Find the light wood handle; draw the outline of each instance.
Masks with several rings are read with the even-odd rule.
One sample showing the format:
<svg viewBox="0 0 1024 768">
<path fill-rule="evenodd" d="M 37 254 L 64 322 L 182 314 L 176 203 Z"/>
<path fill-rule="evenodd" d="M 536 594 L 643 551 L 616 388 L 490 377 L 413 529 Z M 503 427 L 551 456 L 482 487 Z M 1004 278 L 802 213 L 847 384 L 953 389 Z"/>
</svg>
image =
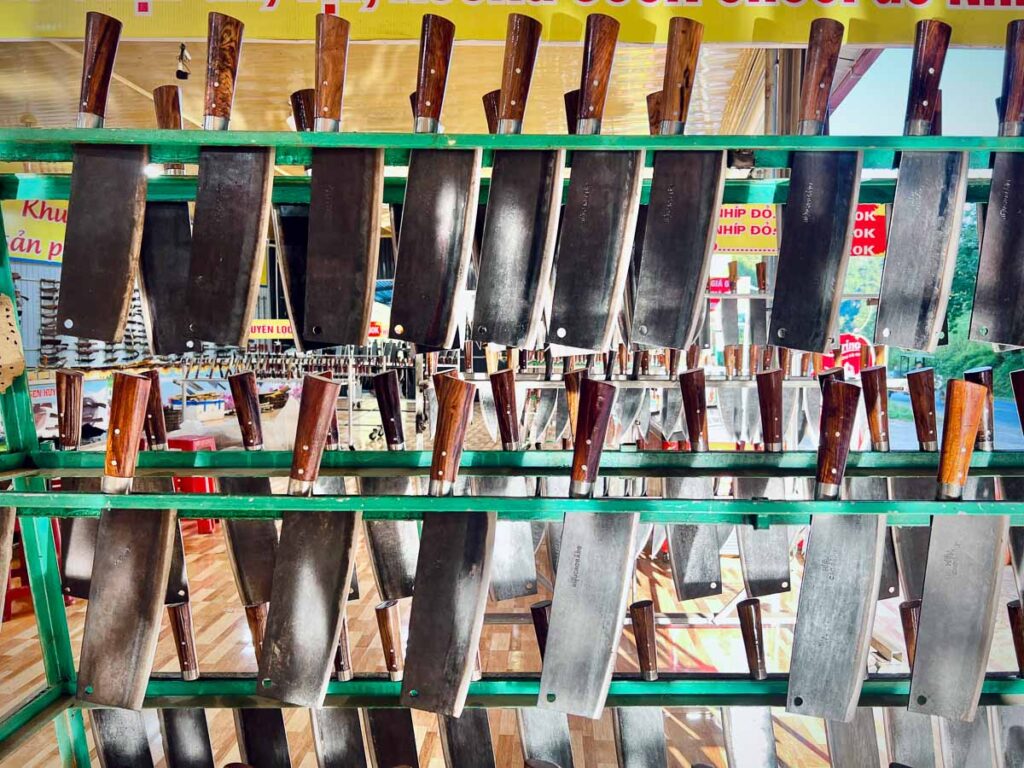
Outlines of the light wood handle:
<svg viewBox="0 0 1024 768">
<path fill-rule="evenodd" d="M 429 120 L 436 126 L 440 120 L 448 73 L 454 41 L 455 25 L 450 21 L 440 16 L 426 13 L 422 18 L 417 86 L 414 110 L 416 118 Z"/>
<path fill-rule="evenodd" d="M 947 384 L 943 430 L 939 462 L 937 499 L 960 500 L 962 496 L 977 435 L 988 397 L 986 386 L 952 378 Z"/>
<path fill-rule="evenodd" d="M 349 40 L 350 26 L 349 21 L 334 15 L 321 13 L 316 18 L 315 98 L 315 118 L 327 121 L 340 122 L 341 116 Z M 323 129 L 328 129 L 325 123 Z"/>
<path fill-rule="evenodd" d="M 182 130 L 183 125 L 181 107 L 180 87 L 174 85 L 166 85 L 155 88 L 152 93 L 158 129 Z"/>
<path fill-rule="evenodd" d="M 105 479 L 127 481 L 123 482 L 107 482 L 109 492 L 127 492 L 130 488 L 130 480 L 134 474 L 148 401 L 150 381 L 144 376 L 115 372 L 113 380 L 104 471 Z"/>
<path fill-rule="evenodd" d="M 204 116 L 228 120 L 231 115 L 237 72 L 240 59 L 244 25 L 240 20 L 218 12 L 211 12 L 209 16 L 206 85 Z"/>
<path fill-rule="evenodd" d="M 578 104 L 576 114 L 578 130 L 581 122 L 591 120 L 602 121 L 612 66 L 620 25 L 618 21 L 610 16 L 598 13 L 592 13 L 587 16 Z"/>
<path fill-rule="evenodd" d="M 693 90 L 704 29 L 702 24 L 692 19 L 681 17 L 675 17 L 670 20 L 662 92 L 661 120 L 665 123 L 678 123 L 678 128 L 673 130 L 674 133 L 682 133 L 687 116 Z"/>
</svg>

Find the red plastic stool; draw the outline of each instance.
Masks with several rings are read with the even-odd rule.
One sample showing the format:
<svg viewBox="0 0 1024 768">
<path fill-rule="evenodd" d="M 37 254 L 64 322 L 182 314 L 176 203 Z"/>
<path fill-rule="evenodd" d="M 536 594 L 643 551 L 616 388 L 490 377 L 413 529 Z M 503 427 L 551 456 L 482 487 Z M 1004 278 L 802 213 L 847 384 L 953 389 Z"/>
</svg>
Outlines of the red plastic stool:
<svg viewBox="0 0 1024 768">
<path fill-rule="evenodd" d="M 206 436 L 185 435 L 168 439 L 168 448 L 174 450 L 190 451 L 209 450 L 216 450 L 216 442 L 212 436 Z M 208 477 L 173 477 L 174 486 L 176 493 L 216 493 L 216 484 L 214 478 Z M 201 534 L 211 534 L 217 531 L 217 519 L 212 519 L 196 519 L 197 532 Z"/>
</svg>

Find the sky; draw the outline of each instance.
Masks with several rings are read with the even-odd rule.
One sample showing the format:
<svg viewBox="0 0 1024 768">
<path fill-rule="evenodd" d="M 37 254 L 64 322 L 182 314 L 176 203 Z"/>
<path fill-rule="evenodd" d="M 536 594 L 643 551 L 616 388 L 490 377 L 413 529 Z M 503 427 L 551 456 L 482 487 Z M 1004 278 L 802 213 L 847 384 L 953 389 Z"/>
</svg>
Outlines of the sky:
<svg viewBox="0 0 1024 768">
<path fill-rule="evenodd" d="M 999 128 L 994 103 L 1000 92 L 1003 61 L 1003 50 L 950 49 L 946 59 L 942 76 L 942 126 L 944 135 L 995 135 Z M 901 135 L 903 130 L 912 53 L 911 49 L 891 49 L 883 52 L 830 118 L 830 130 L 833 135 Z"/>
</svg>

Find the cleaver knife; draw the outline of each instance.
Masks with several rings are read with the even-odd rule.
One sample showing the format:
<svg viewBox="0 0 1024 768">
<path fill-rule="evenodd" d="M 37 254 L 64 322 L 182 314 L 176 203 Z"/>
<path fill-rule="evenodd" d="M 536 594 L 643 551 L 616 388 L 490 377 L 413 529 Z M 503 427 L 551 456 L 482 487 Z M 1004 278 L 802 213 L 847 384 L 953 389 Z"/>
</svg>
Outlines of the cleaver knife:
<svg viewBox="0 0 1024 768">
<path fill-rule="evenodd" d="M 353 568 L 355 539 L 361 516 L 360 512 L 313 511 L 282 513 L 281 537 L 275 562 L 270 606 L 259 673 L 261 683 L 260 694 L 268 698 L 309 707 L 322 706 L 339 642 Z M 321 375 L 307 374 L 304 379 L 288 486 L 289 496 L 312 496 L 335 412 L 340 383 Z"/>
<path fill-rule="evenodd" d="M 885 517 L 878 515 L 819 514 L 812 517 L 806 548 L 804 575 L 799 597 L 787 698 L 787 711 L 847 723 L 854 718 L 865 673 L 879 585 L 885 537 Z M 839 499 L 861 388 L 829 376 L 822 383 L 822 410 L 814 497 L 819 500 Z"/>
<path fill-rule="evenodd" d="M 887 245 L 882 275 L 874 339 L 875 343 L 932 353 L 940 339 L 958 250 L 962 213 L 966 198 L 969 159 L 967 152 L 932 152 L 901 152 L 895 195 L 891 210 Z M 925 19 L 917 23 L 904 134 L 908 136 L 930 136 L 938 101 L 939 85 L 951 31 L 950 25 L 935 19 Z"/>
<path fill-rule="evenodd" d="M 383 190 L 384 152 L 382 148 L 314 148 L 312 152 L 312 175 L 310 198 L 303 337 L 309 341 L 332 344 L 364 344 L 367 338 L 376 282 L 380 232 L 379 219 Z M 316 93 L 314 130 L 322 132 L 337 132 L 340 128 L 344 82 L 349 38 L 349 21 L 323 12 L 316 17 Z"/>
<path fill-rule="evenodd" d="M 769 707 L 742 707 L 722 707 L 722 722 L 728 768 L 777 768 L 778 762 L 772 715 Z"/>
<path fill-rule="evenodd" d="M 909 704 L 909 710 L 970 723 L 975 717 L 990 650 L 998 604 L 1001 570 L 1004 562 L 1008 533 L 1008 517 L 1004 515 L 967 516 L 939 515 L 932 522 Z M 986 386 L 956 379 L 948 381 L 936 497 L 941 500 L 961 500 L 979 426 L 989 397 Z"/>
<path fill-rule="evenodd" d="M 634 543 L 639 513 L 619 513 L 575 512 L 566 515 L 561 538 L 561 566 L 556 574 L 546 654 L 540 684 L 539 707 L 596 719 L 601 715 L 612 675 L 634 565 Z M 616 392 L 615 384 L 585 378 L 582 382 L 571 475 L 570 498 L 589 498 L 593 491 Z"/>
<path fill-rule="evenodd" d="M 143 171 L 148 161 L 148 146 L 74 145 L 73 166 L 59 287 L 57 322 L 61 334 L 113 343 L 120 342 L 124 332 L 138 266 L 146 199 L 146 178 Z M 103 124 L 110 81 L 122 26 L 118 19 L 96 12 L 88 12 L 86 18 L 82 77 L 77 122 L 78 128 L 100 128 Z"/>
<path fill-rule="evenodd" d="M 412 150 L 410 157 L 398 246 L 398 260 L 395 274 L 389 336 L 394 339 L 435 347 L 451 347 L 457 326 L 457 310 L 465 283 L 471 256 L 478 204 L 481 149 L 466 150 Z M 439 133 L 441 112 L 455 32 L 455 24 L 439 16 L 425 13 L 422 20 L 417 87 L 414 106 L 416 133 Z"/>
<path fill-rule="evenodd" d="M 788 198 L 783 210 L 781 243 L 768 342 L 773 345 L 814 352 L 825 352 L 835 336 L 835 328 L 850 249 L 859 190 L 862 154 L 855 151 L 806 151 L 793 153 Z M 823 135 L 826 125 L 829 95 L 842 43 L 844 29 L 841 22 L 819 17 L 812 22 L 803 75 L 799 127 L 799 135 Z"/>
<path fill-rule="evenodd" d="M 877 737 L 873 712 L 872 708 L 858 707 L 849 721 L 826 720 L 826 735 L 829 752 L 830 764 L 833 768 L 880 768 Z"/>
<path fill-rule="evenodd" d="M 121 709 L 93 708 L 89 710 L 97 756 L 103 768 L 152 768 L 154 764 L 148 740 L 145 724 L 141 712 Z"/>
<path fill-rule="evenodd" d="M 153 663 L 160 629 L 160 614 L 165 600 L 177 526 L 175 510 L 108 509 L 101 512 L 79 667 L 77 697 L 88 704 L 133 709 L 141 707 Z M 127 494 L 131 489 L 151 384 L 147 377 L 116 372 L 113 379 L 107 446 L 101 488 L 107 494 Z"/>
<path fill-rule="evenodd" d="M 644 151 L 581 150 L 574 153 L 570 180 L 555 257 L 555 278 L 549 335 L 552 342 L 572 348 L 597 351 L 609 348 L 615 331 L 623 298 L 640 200 Z M 599 134 L 620 22 L 609 16 L 593 13 L 587 17 L 580 88 L 576 114 L 576 133 L 586 135 Z"/>
<path fill-rule="evenodd" d="M 265 240 L 269 218 L 275 153 L 273 147 L 204 147 L 200 149 L 187 303 L 191 350 L 200 341 L 232 346 L 245 346 L 248 340 L 250 321 L 254 312 L 265 254 Z M 212 11 L 209 15 L 207 69 L 204 108 L 204 130 L 227 130 L 230 117 L 244 26 L 240 20 Z"/>
<path fill-rule="evenodd" d="M 201 708 L 169 708 L 158 710 L 159 721 L 167 768 L 216 768 L 205 710 Z M 105 767 L 108 763 L 101 761 Z"/>
<path fill-rule="evenodd" d="M 915 766 L 920 765 L 927 766 L 936 764 L 937 745 L 937 717 L 911 712 L 901 707 L 888 707 L 883 710 L 883 719 L 885 728 L 887 752 L 890 763 L 898 765 Z M 906 644 L 908 664 L 912 672 L 916 647 L 916 628 L 920 610 L 920 600 L 901 603 L 900 610 Z"/>
<path fill-rule="evenodd" d="M 616 751 L 620 768 L 667 768 L 667 749 L 663 708 L 659 706 L 635 706 L 612 709 Z M 652 600 L 641 600 L 630 605 L 629 610 L 636 648 L 641 679 L 651 681 L 658 679 L 657 652 L 654 605 Z"/>
<path fill-rule="evenodd" d="M 481 633 L 486 605 L 497 515 L 493 512 L 430 512 L 424 518 L 409 627 L 409 639 L 400 700 L 402 705 L 456 718 L 460 716 L 465 702 Z M 451 373 L 434 375 L 434 386 L 438 399 L 438 424 L 435 434 L 428 490 L 429 497 L 450 496 L 453 492 L 476 387 Z"/>
</svg>

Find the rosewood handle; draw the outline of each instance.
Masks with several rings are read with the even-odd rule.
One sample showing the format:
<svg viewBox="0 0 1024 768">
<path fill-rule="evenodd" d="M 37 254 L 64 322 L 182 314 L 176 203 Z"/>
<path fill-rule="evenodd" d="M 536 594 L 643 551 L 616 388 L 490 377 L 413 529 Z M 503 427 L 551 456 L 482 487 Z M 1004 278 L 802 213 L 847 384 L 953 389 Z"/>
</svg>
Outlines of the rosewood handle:
<svg viewBox="0 0 1024 768">
<path fill-rule="evenodd" d="M 180 88 L 174 85 L 163 85 L 154 89 L 152 93 L 158 129 L 182 130 L 183 125 L 181 106 Z"/>
<path fill-rule="evenodd" d="M 347 617 L 343 614 L 341 618 L 341 629 L 339 637 L 339 642 L 335 653 L 334 666 L 336 677 L 339 681 L 348 681 L 353 679 L 354 673 L 352 663 L 348 628 Z"/>
<path fill-rule="evenodd" d="M 723 350 L 724 366 L 726 378 L 730 380 L 735 378 L 738 374 L 740 369 L 740 364 L 739 360 L 740 354 L 740 347 L 737 345 L 726 345 Z"/>
<path fill-rule="evenodd" d="M 766 664 L 761 607 L 760 600 L 756 598 L 749 598 L 737 603 L 737 610 L 748 667 L 752 680 L 763 680 L 767 678 Z"/>
<path fill-rule="evenodd" d="M 934 19 L 925 19 L 917 23 L 906 114 L 905 134 L 911 136 L 923 136 L 932 134 L 932 124 L 936 108 L 940 82 L 944 63 L 951 36 L 951 27 L 944 22 Z"/>
<path fill-rule="evenodd" d="M 587 16 L 578 104 L 576 114 L 578 133 L 597 133 L 602 120 L 615 50 L 620 26 L 619 22 L 611 16 L 593 12 Z"/>
<path fill-rule="evenodd" d="M 822 385 L 822 403 L 815 494 L 815 499 L 835 499 L 839 497 L 847 461 L 860 391 L 859 387 L 834 378 L 827 378 Z"/>
<path fill-rule="evenodd" d="M 701 355 L 701 347 L 697 344 L 692 344 L 687 348 L 686 355 L 686 363 L 687 369 L 692 369 L 698 367 L 698 363 Z"/>
<path fill-rule="evenodd" d="M 62 450 L 76 450 L 80 444 L 82 430 L 84 374 L 80 371 L 68 370 L 57 370 L 56 375 L 56 397 L 58 428 L 58 447 Z"/>
<path fill-rule="evenodd" d="M 589 378 L 589 373 L 588 369 L 579 369 L 581 370 L 571 371 L 563 376 L 569 415 L 571 434 L 575 436 L 577 431 L 578 418 L 582 381 Z"/>
<path fill-rule="evenodd" d="M 769 370 L 756 374 L 756 381 L 760 414 L 762 429 L 762 438 L 765 452 L 781 452 L 783 447 L 782 402 L 783 374 L 780 368 Z"/>
<path fill-rule="evenodd" d="M 689 18 L 673 17 L 669 23 L 668 40 L 662 90 L 661 126 L 660 134 L 683 134 L 693 90 L 704 29 L 702 24 Z"/>
<path fill-rule="evenodd" d="M 150 382 L 148 377 L 118 372 L 114 374 L 110 407 L 107 442 L 104 466 L 104 477 L 101 483 L 104 493 L 126 493 L 130 490 L 132 478 L 134 474 L 148 401 Z"/>
<path fill-rule="evenodd" d="M 860 375 L 863 392 L 872 447 L 876 451 L 888 451 L 890 446 L 889 435 L 887 370 L 885 366 L 880 365 L 862 369 Z"/>
<path fill-rule="evenodd" d="M 834 380 L 842 382 L 845 381 L 845 369 L 841 367 L 834 367 L 817 373 L 817 379 L 819 383 L 819 387 L 823 390 L 826 382 L 830 380 Z"/>
<path fill-rule="evenodd" d="M 542 600 L 531 605 L 530 610 L 536 638 L 542 661 L 543 661 L 546 649 L 552 602 L 549 600 Z"/>
<path fill-rule="evenodd" d="M 1019 420 L 1023 431 L 1024 429 L 1024 368 L 1010 372 L 1010 376 L 1011 384 Z"/>
<path fill-rule="evenodd" d="M 375 609 L 376 619 L 386 666 L 391 681 L 402 681 L 404 667 L 403 646 L 399 604 L 397 600 L 388 600 L 377 605 Z"/>
<path fill-rule="evenodd" d="M 401 398 L 398 372 L 394 369 L 373 376 L 373 388 L 380 414 L 388 450 L 403 450 L 405 446 L 404 441 L 404 428 L 401 412 Z"/>
<path fill-rule="evenodd" d="M 290 101 L 296 132 L 309 132 L 314 130 L 315 118 L 315 89 L 302 89 L 291 93 Z"/>
<path fill-rule="evenodd" d="M 785 347 L 778 347 L 778 356 L 779 366 L 783 373 L 783 378 L 788 378 L 791 372 L 792 350 Z"/>
<path fill-rule="evenodd" d="M 679 377 L 684 416 L 688 432 L 691 452 L 703 452 L 708 450 L 708 428 L 706 398 L 705 377 L 704 368 L 695 368 L 683 372 Z"/>
<path fill-rule="evenodd" d="M 500 89 L 487 92 L 482 98 L 482 101 L 489 134 L 497 134 L 499 125 L 499 115 Z"/>
<path fill-rule="evenodd" d="M 906 647 L 908 664 L 912 672 L 916 655 L 916 648 L 921 608 L 921 599 L 901 602 L 899 608 L 900 616 Z"/>
<path fill-rule="evenodd" d="M 208 119 L 206 128 L 225 127 L 230 119 L 244 28 L 244 24 L 239 20 L 218 12 L 211 12 L 209 16 L 208 29 L 208 49 L 204 117 L 209 118 L 218 118 L 221 125 L 212 125 Z"/>
<path fill-rule="evenodd" d="M 229 384 L 241 433 L 243 445 L 246 450 L 263 450 L 263 437 L 256 376 L 251 370 L 228 376 Z"/>
<path fill-rule="evenodd" d="M 508 18 L 499 107 L 500 124 L 497 133 L 520 133 L 543 27 L 540 22 L 526 15 L 513 13 Z"/>
<path fill-rule="evenodd" d="M 164 413 L 159 373 L 156 369 L 145 371 L 142 375 L 150 380 L 150 384 L 144 428 L 149 450 L 167 450 L 167 434 L 166 423 Z"/>
<path fill-rule="evenodd" d="M 657 680 L 658 674 L 657 649 L 655 627 L 655 615 L 653 601 L 649 600 L 641 600 L 630 605 L 629 609 L 635 641 L 641 678 L 648 681 Z"/>
<path fill-rule="evenodd" d="M 661 90 L 647 94 L 646 101 L 650 135 L 659 135 L 661 131 L 661 121 L 663 97 Z"/>
<path fill-rule="evenodd" d="M 976 439 L 975 449 L 981 451 L 994 451 L 994 409 L 993 386 L 993 369 L 989 366 L 983 366 L 964 371 L 964 377 L 966 381 L 984 386 L 988 390 Z"/>
<path fill-rule="evenodd" d="M 262 645 L 265 634 L 268 609 L 268 603 L 259 603 L 251 606 L 245 606 L 245 613 L 253 644 L 255 656 L 258 664 L 262 661 Z"/>
<path fill-rule="evenodd" d="M 729 292 L 735 294 L 738 288 L 739 272 L 739 262 L 735 260 L 728 262 L 728 270 Z"/>
<path fill-rule="evenodd" d="M 496 410 L 498 426 L 503 450 L 510 451 L 519 450 L 520 444 L 520 434 L 515 387 L 515 375 L 513 369 L 505 369 L 489 375 Z"/>
<path fill-rule="evenodd" d="M 579 111 L 580 93 L 579 88 L 565 93 L 563 97 L 567 123 L 567 133 L 574 136 L 577 132 L 577 115 Z"/>
<path fill-rule="evenodd" d="M 325 450 L 337 450 L 340 446 L 340 433 L 336 407 L 332 411 L 331 418 L 328 427 L 325 445 Z M 324 370 L 317 374 L 329 380 L 333 379 L 333 370 Z"/>
<path fill-rule="evenodd" d="M 755 265 L 756 277 L 756 284 L 759 293 L 767 293 L 767 265 L 764 261 L 760 261 Z"/>
<path fill-rule="evenodd" d="M 842 45 L 844 26 L 839 22 L 831 19 L 819 18 L 811 22 L 809 41 L 805 59 L 801 92 L 800 123 L 799 133 L 803 135 L 821 135 L 824 131 L 827 116 L 828 102 L 834 75 Z"/>
<path fill-rule="evenodd" d="M 450 21 L 440 16 L 432 14 L 424 14 L 422 21 L 419 52 L 417 85 L 414 109 L 418 132 L 436 132 L 438 129 L 455 35 L 455 25 Z"/>
<path fill-rule="evenodd" d="M 1002 89 L 1002 114 L 999 132 L 1001 136 L 1019 136 L 1024 125 L 1024 20 L 1017 20 L 1008 23 L 1007 30 Z"/>
<path fill-rule="evenodd" d="M 1022 609 L 1021 600 L 1013 600 L 1007 604 L 1008 613 L 1016 661 L 1018 666 L 1018 676 L 1024 679 L 1024 609 Z"/>
<path fill-rule="evenodd" d="M 577 418 L 577 430 L 574 436 L 574 450 L 571 474 L 570 498 L 584 498 L 589 497 L 598 474 L 599 464 L 615 398 L 616 390 L 614 384 L 584 378 L 580 385 L 580 400 Z"/>
<path fill-rule="evenodd" d="M 675 378 L 677 374 L 681 357 L 681 350 L 669 348 L 667 354 L 667 374 L 669 378 Z"/>
<path fill-rule="evenodd" d="M 329 428 L 340 389 L 340 383 L 319 375 L 307 374 L 303 381 L 288 488 L 288 495 L 307 496 L 312 494 L 313 486 L 318 476 L 323 452 L 326 446 Z"/>
<path fill-rule="evenodd" d="M 986 386 L 952 378 L 947 384 L 943 429 L 939 463 L 937 499 L 959 500 L 962 496 L 979 427 L 989 394 Z"/>
<path fill-rule="evenodd" d="M 938 436 L 936 420 L 934 371 L 931 367 L 908 372 L 906 376 L 919 447 L 920 451 L 938 451 Z"/>
<path fill-rule="evenodd" d="M 199 669 L 193 619 L 190 603 L 186 602 L 179 604 L 167 606 L 169 622 L 183 680 L 188 681 L 198 680 L 199 674 Z"/>
<path fill-rule="evenodd" d="M 316 131 L 337 131 L 340 124 L 349 40 L 350 25 L 347 20 L 335 15 L 321 13 L 316 16 L 315 100 Z"/>
<path fill-rule="evenodd" d="M 82 116 L 86 115 L 93 116 L 94 120 L 79 118 L 79 127 L 100 127 L 104 118 L 111 77 L 122 27 L 122 23 L 116 18 L 97 12 L 87 12 L 83 57 L 83 66 L 78 113 Z"/>
<path fill-rule="evenodd" d="M 438 403 L 438 415 L 433 447 L 429 488 L 429 496 L 443 496 L 452 493 L 458 470 L 466 432 L 476 390 L 476 386 L 450 374 L 437 374 L 433 380 Z"/>
</svg>

